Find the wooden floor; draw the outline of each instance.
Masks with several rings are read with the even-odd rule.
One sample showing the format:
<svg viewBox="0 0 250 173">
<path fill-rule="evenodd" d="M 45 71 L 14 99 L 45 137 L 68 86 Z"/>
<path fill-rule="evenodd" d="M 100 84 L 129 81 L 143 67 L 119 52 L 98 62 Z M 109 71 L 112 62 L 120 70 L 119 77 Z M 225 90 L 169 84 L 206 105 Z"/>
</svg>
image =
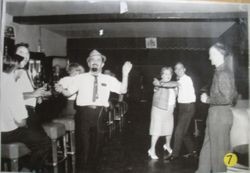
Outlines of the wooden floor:
<svg viewBox="0 0 250 173">
<path fill-rule="evenodd" d="M 130 111 L 128 112 L 123 130 L 121 133 L 117 131 L 110 140 L 108 140 L 103 148 L 102 156 L 101 154 L 100 158 L 101 160 L 97 170 L 87 171 L 85 172 L 94 173 L 156 173 L 194 173 L 197 167 L 197 161 L 191 159 L 189 160 L 183 158 L 174 162 L 168 162 L 162 159 L 163 155 L 163 151 L 162 147 L 164 140 L 160 139 L 157 145 L 157 155 L 161 158 L 156 161 L 148 158 L 147 153 L 150 143 L 150 137 L 148 133 L 149 129 L 150 111 L 151 107 L 150 104 L 144 103 L 138 103 L 138 104 L 130 106 Z M 66 171 L 62 162 L 57 169 L 53 171 L 50 167 L 48 171 L 49 172 L 69 173 L 73 172 L 69 164 Z"/>
</svg>

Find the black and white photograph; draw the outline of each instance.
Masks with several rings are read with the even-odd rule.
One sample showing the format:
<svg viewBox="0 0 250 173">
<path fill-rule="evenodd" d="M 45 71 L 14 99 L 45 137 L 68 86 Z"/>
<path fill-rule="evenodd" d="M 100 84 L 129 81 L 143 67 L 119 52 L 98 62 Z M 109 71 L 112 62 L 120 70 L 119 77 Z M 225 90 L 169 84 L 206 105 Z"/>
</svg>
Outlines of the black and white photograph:
<svg viewBox="0 0 250 173">
<path fill-rule="evenodd" d="M 0 5 L 1 32 L 0 37 L 0 109 L 1 155 L 0 172 L 48 173 L 250 173 L 249 151 L 250 147 L 249 69 L 249 29 L 250 5 L 247 0 L 1 0 Z"/>
</svg>

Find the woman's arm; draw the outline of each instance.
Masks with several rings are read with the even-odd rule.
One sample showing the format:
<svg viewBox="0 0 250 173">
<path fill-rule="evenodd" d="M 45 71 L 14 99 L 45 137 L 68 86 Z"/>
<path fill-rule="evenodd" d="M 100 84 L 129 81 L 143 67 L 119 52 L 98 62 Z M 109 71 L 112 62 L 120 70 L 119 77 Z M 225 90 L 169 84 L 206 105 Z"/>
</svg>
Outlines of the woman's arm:
<svg viewBox="0 0 250 173">
<path fill-rule="evenodd" d="M 178 87 L 178 82 L 174 81 L 171 81 L 167 82 L 160 82 L 160 86 L 166 88 L 173 88 Z"/>
<path fill-rule="evenodd" d="M 68 89 L 63 88 L 62 85 L 58 84 L 55 84 L 55 88 L 56 92 L 63 94 L 65 97 L 69 97 L 76 93 L 76 92 L 71 93 Z"/>
<path fill-rule="evenodd" d="M 178 87 L 178 82 L 174 81 L 164 82 L 159 81 L 156 77 L 155 79 L 154 77 L 153 84 L 155 87 L 164 88 L 171 88 Z"/>
</svg>

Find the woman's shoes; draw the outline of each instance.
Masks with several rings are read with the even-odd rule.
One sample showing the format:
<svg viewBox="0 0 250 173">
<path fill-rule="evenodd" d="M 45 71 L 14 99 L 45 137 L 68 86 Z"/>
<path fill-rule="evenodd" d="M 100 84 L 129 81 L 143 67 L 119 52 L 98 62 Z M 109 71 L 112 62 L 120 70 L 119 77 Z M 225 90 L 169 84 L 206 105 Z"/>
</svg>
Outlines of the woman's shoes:
<svg viewBox="0 0 250 173">
<path fill-rule="evenodd" d="M 148 152 L 148 156 L 152 159 L 155 160 L 159 159 L 157 155 L 154 153 L 153 154 L 149 148 Z"/>
<path fill-rule="evenodd" d="M 164 143 L 163 148 L 165 152 L 167 150 L 170 156 L 172 153 L 172 149 L 165 144 Z"/>
</svg>

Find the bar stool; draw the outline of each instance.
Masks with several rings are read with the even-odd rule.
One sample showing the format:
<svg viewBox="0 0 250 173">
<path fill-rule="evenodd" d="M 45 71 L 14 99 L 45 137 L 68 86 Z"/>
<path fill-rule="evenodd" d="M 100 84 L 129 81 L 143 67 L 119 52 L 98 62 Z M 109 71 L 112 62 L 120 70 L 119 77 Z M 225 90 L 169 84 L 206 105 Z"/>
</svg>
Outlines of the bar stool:
<svg viewBox="0 0 250 173">
<path fill-rule="evenodd" d="M 203 123 L 203 120 L 199 119 L 194 119 L 194 131 L 193 135 L 196 137 L 202 136 L 201 135 L 200 129 L 201 123 Z"/>
<path fill-rule="evenodd" d="M 114 117 L 114 119 L 117 123 L 118 121 L 118 126 L 120 133 L 122 130 L 123 122 L 123 118 L 121 105 L 120 102 L 117 102 L 114 106 L 114 111 L 113 109 L 114 113 L 113 111 Z"/>
<path fill-rule="evenodd" d="M 20 158 L 29 154 L 30 152 L 30 151 L 26 146 L 25 144 L 21 143 L 11 143 L 9 144 L 2 144 L 1 147 L 1 157 L 4 159 L 9 159 L 11 164 L 10 169 L 10 171 L 18 172 L 19 167 L 18 160 Z"/>
<path fill-rule="evenodd" d="M 73 117 L 66 117 L 64 118 L 58 118 L 53 120 L 53 122 L 63 124 L 65 126 L 66 132 L 66 137 L 68 140 L 68 145 L 67 154 L 71 155 L 75 155 L 75 122 Z"/>
<path fill-rule="evenodd" d="M 63 161 L 67 158 L 66 140 L 66 132 L 65 127 L 63 124 L 50 122 L 50 123 L 43 124 L 43 128 L 46 133 L 51 140 L 52 146 L 52 163 L 46 163 L 53 166 L 55 166 L 59 163 Z M 59 153 L 57 145 L 60 140 L 61 138 L 62 140 L 62 151 L 63 155 L 61 159 L 57 159 L 59 158 L 58 152 Z"/>
<path fill-rule="evenodd" d="M 108 128 L 108 138 L 111 139 L 113 132 L 115 128 L 114 117 L 114 110 L 113 105 L 109 107 L 108 110 L 108 120 L 107 124 Z"/>
</svg>

